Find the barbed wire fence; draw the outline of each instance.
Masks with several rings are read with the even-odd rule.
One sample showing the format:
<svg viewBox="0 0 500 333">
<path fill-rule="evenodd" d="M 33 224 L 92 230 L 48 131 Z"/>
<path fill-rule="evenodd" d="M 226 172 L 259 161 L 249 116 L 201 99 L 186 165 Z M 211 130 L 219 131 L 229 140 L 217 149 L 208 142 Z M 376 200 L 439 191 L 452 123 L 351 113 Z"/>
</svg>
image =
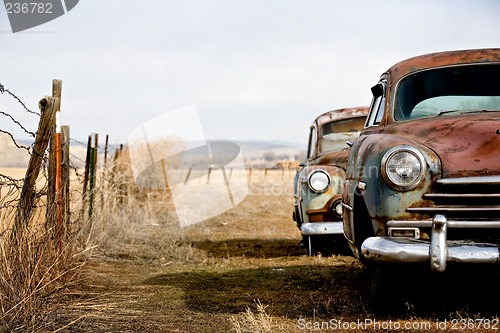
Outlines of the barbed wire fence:
<svg viewBox="0 0 500 333">
<path fill-rule="evenodd" d="M 62 82 L 54 79 L 53 96 L 46 96 L 39 101 L 40 112 L 31 111 L 20 97 L 0 83 L 0 95 L 11 97 L 21 106 L 22 112 L 34 117 L 38 124 L 36 132 L 19 119 L 26 115 L 0 109 L 0 117 L 5 119 L 0 126 L 1 145 L 2 154 L 13 159 L 22 152 L 23 160 L 29 159 L 24 173 L 23 167 L 16 169 L 17 173 L 12 175 L 12 169 L 0 172 L 0 326 L 5 325 L 13 331 L 20 327 L 35 327 L 41 323 L 40 314 L 48 297 L 65 286 L 86 258 L 78 257 L 78 253 L 87 253 L 88 228 L 89 218 L 83 218 L 79 213 L 89 205 L 81 197 L 88 191 L 84 182 L 86 173 L 81 171 L 81 164 L 90 165 L 89 157 L 85 160 L 69 152 L 70 143 L 77 143 L 89 149 L 89 145 L 69 137 L 69 127 L 62 127 L 62 138 L 60 147 L 55 145 L 56 131 L 56 113 L 60 106 L 60 86 L 58 97 L 54 92 L 56 81 Z M 62 161 L 58 162 L 62 169 L 62 176 L 57 173 L 54 166 L 56 149 L 61 151 Z M 96 157 L 109 149 L 120 149 L 113 145 L 106 145 L 105 150 L 98 148 L 96 143 L 95 150 Z M 62 186 L 62 201 L 56 188 L 56 176 L 60 179 Z M 100 177 L 103 184 L 106 171 L 95 172 L 94 178 Z M 62 209 L 62 226 L 56 222 Z M 107 164 L 112 170 L 114 160 Z M 32 143 L 27 144 L 26 136 Z"/>
</svg>

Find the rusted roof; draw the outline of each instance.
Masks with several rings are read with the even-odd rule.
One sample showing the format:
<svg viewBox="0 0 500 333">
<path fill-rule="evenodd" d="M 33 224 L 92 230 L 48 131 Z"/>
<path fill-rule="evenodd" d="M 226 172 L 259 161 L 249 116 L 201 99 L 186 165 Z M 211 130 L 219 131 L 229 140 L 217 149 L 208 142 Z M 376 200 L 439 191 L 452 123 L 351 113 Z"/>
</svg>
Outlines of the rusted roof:
<svg viewBox="0 0 500 333">
<path fill-rule="evenodd" d="M 423 55 L 411 58 L 400 62 L 394 65 L 387 71 L 391 76 L 391 80 L 395 83 L 404 76 L 410 73 L 424 69 L 459 64 L 479 63 L 492 62 L 500 62 L 500 48 L 492 48 L 490 49 L 478 49 L 442 52 Z"/>
<path fill-rule="evenodd" d="M 317 117 L 315 121 L 318 129 L 324 124 L 333 121 L 344 119 L 360 117 L 367 116 L 369 108 L 367 107 L 355 107 L 353 108 L 346 108 L 329 111 Z"/>
</svg>

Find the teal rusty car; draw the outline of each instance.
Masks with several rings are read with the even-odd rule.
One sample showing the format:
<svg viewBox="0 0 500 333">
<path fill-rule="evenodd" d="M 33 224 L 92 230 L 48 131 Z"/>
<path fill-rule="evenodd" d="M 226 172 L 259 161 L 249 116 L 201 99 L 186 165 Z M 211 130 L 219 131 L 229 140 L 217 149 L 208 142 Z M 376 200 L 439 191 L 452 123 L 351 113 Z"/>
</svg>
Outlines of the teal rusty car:
<svg viewBox="0 0 500 333">
<path fill-rule="evenodd" d="M 306 161 L 302 164 L 295 177 L 294 186 L 294 193 L 295 201 L 293 217 L 303 236 L 302 244 L 307 248 L 310 255 L 320 252 L 324 254 L 332 254 L 348 248 L 343 234 L 342 219 L 341 193 L 345 175 L 346 161 L 349 147 L 345 142 L 355 140 L 363 128 L 368 112 L 368 107 L 359 107 L 339 109 L 327 112 L 316 118 L 309 128 L 309 139 L 307 149 Z"/>
<path fill-rule="evenodd" d="M 396 290 L 394 275 L 402 266 L 427 266 L 429 271 L 444 272 L 448 263 L 493 264 L 499 262 L 500 224 L 500 49 L 481 49 L 435 53 L 415 57 L 396 64 L 382 74 L 378 83 L 372 89 L 373 97 L 365 128 L 353 143 L 349 154 L 342 197 L 344 232 L 354 254 L 372 273 L 372 299 L 377 302 L 386 298 L 388 290 Z"/>
</svg>

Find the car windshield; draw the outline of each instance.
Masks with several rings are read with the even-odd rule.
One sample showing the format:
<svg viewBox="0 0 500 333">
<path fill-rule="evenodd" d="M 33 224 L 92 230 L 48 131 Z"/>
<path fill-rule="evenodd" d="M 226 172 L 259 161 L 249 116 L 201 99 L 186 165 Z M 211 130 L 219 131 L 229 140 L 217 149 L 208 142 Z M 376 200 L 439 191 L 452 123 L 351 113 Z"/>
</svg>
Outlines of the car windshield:
<svg viewBox="0 0 500 333">
<path fill-rule="evenodd" d="M 363 130 L 366 117 L 359 117 L 357 118 L 348 119 L 330 122 L 323 125 L 320 130 L 319 149 L 321 152 L 325 152 L 342 149 L 348 147 L 346 143 L 347 140 L 353 140 L 359 136 L 361 130 Z"/>
<path fill-rule="evenodd" d="M 395 114 L 395 120 L 407 120 L 435 116 L 446 111 L 464 112 L 482 110 L 500 110 L 500 64 L 484 64 L 478 65 L 456 66 L 452 67 L 425 71 L 409 76 L 402 80 L 396 93 Z"/>
</svg>

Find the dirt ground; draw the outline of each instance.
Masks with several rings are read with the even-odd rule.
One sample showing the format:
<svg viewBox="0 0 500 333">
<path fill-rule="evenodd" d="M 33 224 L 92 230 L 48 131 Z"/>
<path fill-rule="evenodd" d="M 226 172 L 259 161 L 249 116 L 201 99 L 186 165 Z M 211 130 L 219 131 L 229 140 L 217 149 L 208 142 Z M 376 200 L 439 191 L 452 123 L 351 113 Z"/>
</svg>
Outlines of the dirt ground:
<svg viewBox="0 0 500 333">
<path fill-rule="evenodd" d="M 252 184 L 249 196 L 237 208 L 202 223 L 176 230 L 175 254 L 162 255 L 158 248 L 158 237 L 172 233 L 171 224 L 150 224 L 138 229 L 134 237 L 112 237 L 95 250 L 76 288 L 72 288 L 51 310 L 52 322 L 51 330 L 62 332 L 329 332 L 337 331 L 354 332 L 419 332 L 442 331 L 483 331 L 485 320 L 489 320 L 489 331 L 499 327 L 498 320 L 499 304 L 498 275 L 495 269 L 482 270 L 476 267 L 451 267 L 445 274 L 435 275 L 414 270 L 398 275 L 399 282 L 388 293 L 405 295 L 401 306 L 393 312 L 382 314 L 373 312 L 370 303 L 370 275 L 353 257 L 341 255 L 309 257 L 300 245 L 300 234 L 292 218 L 292 195 L 284 189 L 291 179 L 275 185 L 284 191 L 265 192 L 267 184 Z M 339 326 L 347 322 L 352 326 Z M 358 324 L 371 322 L 370 326 Z M 484 323 L 480 330 L 478 323 Z"/>
</svg>

